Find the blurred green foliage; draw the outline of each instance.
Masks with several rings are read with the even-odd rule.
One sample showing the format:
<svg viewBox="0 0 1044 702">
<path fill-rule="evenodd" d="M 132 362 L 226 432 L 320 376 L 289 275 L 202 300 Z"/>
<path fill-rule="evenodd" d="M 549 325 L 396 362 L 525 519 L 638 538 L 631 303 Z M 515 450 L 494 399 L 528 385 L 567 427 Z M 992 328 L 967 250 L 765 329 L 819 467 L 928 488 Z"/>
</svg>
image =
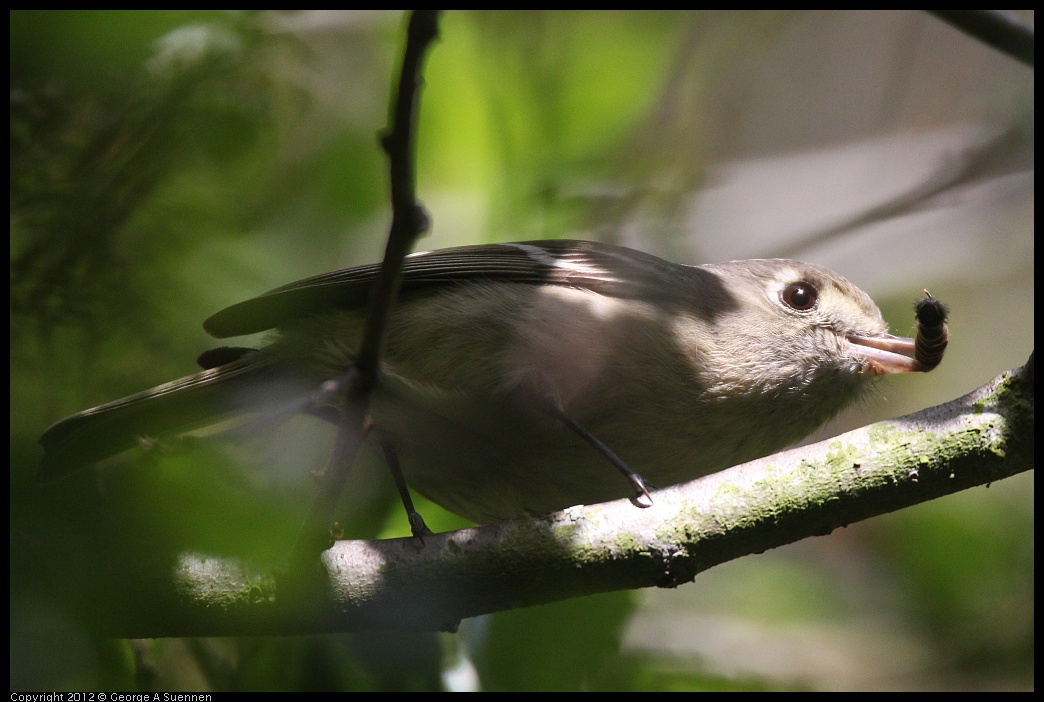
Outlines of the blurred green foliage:
<svg viewBox="0 0 1044 702">
<path fill-rule="evenodd" d="M 467 621 L 458 635 L 337 635 L 263 639 L 115 641 L 98 636 L 85 593 L 54 591 L 54 571 L 99 568 L 92 545 L 119 539 L 127 558 L 170 558 L 182 547 L 278 563 L 311 500 L 308 471 L 322 464 L 330 437 L 314 426 L 295 426 L 258 451 L 147 451 L 148 467 L 123 465 L 44 486 L 33 483 L 41 430 L 67 414 L 191 372 L 196 354 L 210 344 L 199 322 L 220 307 L 303 276 L 378 258 L 388 222 L 387 175 L 379 144 L 402 38 L 400 14 L 392 12 L 11 11 L 11 119 L 12 689 L 23 690 L 376 690 L 415 689 L 563 690 L 802 689 L 801 678 L 726 671 L 698 655 L 647 648 L 626 632 L 649 608 L 636 593 L 617 593 Z M 657 201 L 666 182 L 684 193 L 702 178 L 699 159 L 681 162 L 678 141 L 649 146 L 648 130 L 698 142 L 717 135 L 675 131 L 660 119 L 672 99 L 688 110 L 676 81 L 707 21 L 699 12 L 449 12 L 430 57 L 420 111 L 419 192 L 434 216 L 435 231 L 423 247 L 600 232 L 620 208 L 681 206 L 680 198 Z M 975 494 L 963 495 L 958 512 L 944 504 L 913 509 L 837 540 L 870 576 L 826 577 L 803 550 L 787 568 L 765 570 L 708 593 L 702 603 L 737 619 L 860 627 L 865 618 L 895 620 L 928 651 L 925 676 L 904 681 L 913 687 L 1019 686 L 1032 679 L 1032 517 Z M 386 474 L 368 462 L 345 501 L 346 531 L 353 538 L 409 534 Z M 699 602 L 702 577 L 684 591 L 668 593 L 681 621 Z M 462 526 L 465 522 L 422 501 L 422 512 L 437 531 Z M 749 20 L 760 40 L 788 16 L 770 13 Z M 699 76 L 717 76 L 722 68 L 711 62 Z"/>
</svg>

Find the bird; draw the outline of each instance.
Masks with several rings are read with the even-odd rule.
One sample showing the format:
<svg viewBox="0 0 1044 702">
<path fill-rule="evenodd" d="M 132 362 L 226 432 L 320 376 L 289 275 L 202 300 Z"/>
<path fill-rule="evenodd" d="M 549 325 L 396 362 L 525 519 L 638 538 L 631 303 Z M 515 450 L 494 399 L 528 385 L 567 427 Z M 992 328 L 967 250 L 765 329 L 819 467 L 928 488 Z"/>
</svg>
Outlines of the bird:
<svg viewBox="0 0 1044 702">
<path fill-rule="evenodd" d="M 580 240 L 545 240 L 455 247 L 411 254 L 404 261 L 399 296 L 389 316 L 370 413 L 373 438 L 392 449 L 407 484 L 430 500 L 474 522 L 484 523 L 616 499 L 691 480 L 770 454 L 802 440 L 858 398 L 881 375 L 932 370 L 915 358 L 915 340 L 891 335 L 874 300 L 843 277 L 823 267 L 786 259 L 756 259 L 697 265 L 680 264 L 622 246 Z M 219 311 L 204 322 L 204 329 L 218 339 L 271 331 L 271 340 L 260 348 L 223 347 L 201 355 L 203 371 L 73 415 L 54 424 L 41 436 L 43 476 L 53 477 L 139 446 L 142 440 L 186 434 L 222 422 L 298 406 L 335 421 L 339 407 L 298 405 L 327 380 L 343 376 L 354 364 L 378 263 L 335 271 L 292 283 Z"/>
</svg>

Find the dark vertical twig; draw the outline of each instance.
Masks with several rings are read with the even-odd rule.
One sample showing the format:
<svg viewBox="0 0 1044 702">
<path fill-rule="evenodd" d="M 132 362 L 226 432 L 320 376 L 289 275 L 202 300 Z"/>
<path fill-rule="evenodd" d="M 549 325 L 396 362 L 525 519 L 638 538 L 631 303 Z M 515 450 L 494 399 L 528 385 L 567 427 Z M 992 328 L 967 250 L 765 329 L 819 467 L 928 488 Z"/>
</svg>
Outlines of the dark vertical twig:
<svg viewBox="0 0 1044 702">
<path fill-rule="evenodd" d="M 416 97 L 422 80 L 421 65 L 426 51 L 437 35 L 439 10 L 415 10 L 410 18 L 401 74 L 391 116 L 392 128 L 381 140 L 389 159 L 392 220 L 388 241 L 380 275 L 376 282 L 371 303 L 369 323 L 360 345 L 356 366 L 361 372 L 372 375 L 376 370 L 381 341 L 389 312 L 398 290 L 404 258 L 411 248 L 417 236 L 428 228 L 428 217 L 416 198 L 415 147 L 414 130 L 418 106 Z"/>
<path fill-rule="evenodd" d="M 319 480 L 318 493 L 312 512 L 291 558 L 291 564 L 305 564 L 329 545 L 328 529 L 335 509 L 344 489 L 348 474 L 366 434 L 364 426 L 369 406 L 370 393 L 376 383 L 380 346 L 391 308 L 398 291 L 403 261 L 418 235 L 427 228 L 427 217 L 416 197 L 414 129 L 418 107 L 418 93 L 422 82 L 421 69 L 426 52 L 437 35 L 439 10 L 414 10 L 409 18 L 406 43 L 397 90 L 391 109 L 391 127 L 381 140 L 389 159 L 392 219 L 385 255 L 373 292 L 366 326 L 354 367 L 344 376 L 331 382 L 336 383 L 344 398 L 344 407 L 334 451 L 327 468 Z"/>
</svg>

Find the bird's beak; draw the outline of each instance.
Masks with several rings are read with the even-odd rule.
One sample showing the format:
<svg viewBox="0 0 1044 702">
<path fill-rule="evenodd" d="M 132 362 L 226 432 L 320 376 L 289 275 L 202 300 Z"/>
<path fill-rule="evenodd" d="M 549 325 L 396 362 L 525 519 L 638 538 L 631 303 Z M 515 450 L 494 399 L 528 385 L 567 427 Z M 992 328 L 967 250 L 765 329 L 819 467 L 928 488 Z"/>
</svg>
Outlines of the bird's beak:
<svg viewBox="0 0 1044 702">
<path fill-rule="evenodd" d="M 874 375 L 913 372 L 924 370 L 914 357 L 915 351 L 915 340 L 908 338 L 885 335 L 869 337 L 871 336 L 848 335 L 847 339 L 851 344 L 850 353 L 863 363 L 863 372 Z"/>
</svg>

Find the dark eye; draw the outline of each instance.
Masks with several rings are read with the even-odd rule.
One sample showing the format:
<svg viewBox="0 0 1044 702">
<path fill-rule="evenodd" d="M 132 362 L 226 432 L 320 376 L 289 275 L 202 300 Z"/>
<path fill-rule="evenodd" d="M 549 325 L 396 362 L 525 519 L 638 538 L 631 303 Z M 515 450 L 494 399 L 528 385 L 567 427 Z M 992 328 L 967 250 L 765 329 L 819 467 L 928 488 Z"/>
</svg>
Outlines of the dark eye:
<svg viewBox="0 0 1044 702">
<path fill-rule="evenodd" d="M 818 300 L 818 292 L 815 287 L 808 283 L 801 282 L 790 284 L 784 288 L 780 295 L 782 302 L 789 307 L 798 311 L 806 311 L 816 307 Z"/>
</svg>

